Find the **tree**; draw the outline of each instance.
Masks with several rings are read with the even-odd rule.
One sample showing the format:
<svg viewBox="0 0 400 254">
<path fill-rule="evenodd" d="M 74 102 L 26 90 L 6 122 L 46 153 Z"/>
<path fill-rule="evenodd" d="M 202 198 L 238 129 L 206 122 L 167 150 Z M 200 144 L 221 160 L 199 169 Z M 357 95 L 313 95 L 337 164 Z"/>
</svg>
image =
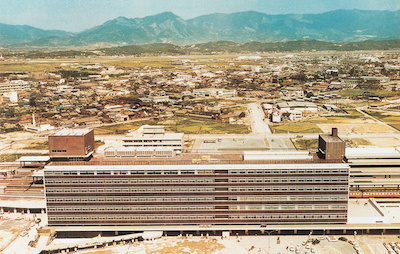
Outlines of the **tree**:
<svg viewBox="0 0 400 254">
<path fill-rule="evenodd" d="M 16 116 L 15 112 L 15 108 L 10 108 L 5 112 L 5 116 L 8 118 L 11 118 Z"/>
<path fill-rule="evenodd" d="M 37 101 L 36 103 L 37 98 L 35 96 L 31 96 L 29 99 L 29 105 L 32 107 L 36 107 L 37 105 Z"/>
</svg>

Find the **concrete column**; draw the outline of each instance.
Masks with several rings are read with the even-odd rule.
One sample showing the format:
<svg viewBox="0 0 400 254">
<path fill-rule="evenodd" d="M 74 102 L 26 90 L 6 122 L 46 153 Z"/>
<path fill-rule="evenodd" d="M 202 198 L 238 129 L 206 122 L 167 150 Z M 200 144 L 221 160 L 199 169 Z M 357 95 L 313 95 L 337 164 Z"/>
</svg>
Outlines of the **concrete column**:
<svg viewBox="0 0 400 254">
<path fill-rule="evenodd" d="M 45 212 L 45 210 L 43 209 L 41 209 L 41 214 L 44 214 Z"/>
<path fill-rule="evenodd" d="M 14 213 L 17 213 L 17 209 L 15 207 L 14 209 Z"/>
<path fill-rule="evenodd" d="M 343 234 L 346 234 L 347 230 L 345 229 L 343 229 Z"/>
<path fill-rule="evenodd" d="M 27 214 L 30 214 L 30 209 L 27 209 Z"/>
<path fill-rule="evenodd" d="M 370 233 L 370 229 L 368 229 L 366 231 L 368 235 Z"/>
<path fill-rule="evenodd" d="M 298 230 L 296 229 L 294 229 L 294 234 L 297 234 Z"/>
</svg>

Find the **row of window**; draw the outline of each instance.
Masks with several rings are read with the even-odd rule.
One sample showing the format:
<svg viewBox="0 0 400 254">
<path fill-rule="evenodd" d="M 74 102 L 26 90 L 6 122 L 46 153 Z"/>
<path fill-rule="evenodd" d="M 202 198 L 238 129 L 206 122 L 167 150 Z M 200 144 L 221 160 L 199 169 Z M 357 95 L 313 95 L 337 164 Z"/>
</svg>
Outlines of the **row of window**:
<svg viewBox="0 0 400 254">
<path fill-rule="evenodd" d="M 266 169 L 250 170 L 246 169 L 234 170 L 221 170 L 224 172 L 219 172 L 219 170 L 187 170 L 181 169 L 183 170 L 128 170 L 120 171 L 108 170 L 103 173 L 110 174 L 124 174 L 131 175 L 160 174 L 221 174 L 305 174 L 309 175 L 334 174 L 342 173 L 347 174 L 349 170 L 345 169 L 317 169 L 313 170 L 307 169 L 292 170 L 286 169 Z M 89 174 L 94 175 L 96 171 L 47 171 L 46 174 L 49 175 L 82 175 Z"/>
<path fill-rule="evenodd" d="M 234 187 L 230 188 L 226 187 L 227 188 L 199 187 L 179 187 L 173 186 L 171 187 L 162 187 L 156 188 L 152 187 L 144 188 L 131 187 L 121 188 L 84 188 L 80 187 L 74 188 L 59 188 L 47 187 L 46 190 L 47 193 L 131 193 L 162 192 L 301 192 L 328 191 L 347 191 L 349 187 L 345 186 L 284 186 L 262 187 L 242 187 L 238 188 Z"/>
<path fill-rule="evenodd" d="M 53 153 L 65 153 L 68 151 L 66 150 L 52 150 Z"/>
<path fill-rule="evenodd" d="M 182 179 L 160 179 L 155 179 L 67 179 L 69 180 L 56 179 L 46 180 L 46 184 L 149 184 L 178 183 L 214 183 L 214 179 L 208 178 L 204 178 Z"/>
<path fill-rule="evenodd" d="M 316 195 L 308 196 L 300 196 L 302 195 L 296 196 L 286 196 L 282 195 L 284 196 L 242 196 L 237 198 L 238 201 L 334 201 L 343 200 L 343 201 L 347 200 L 347 195 L 343 195 L 337 196 L 333 195 L 327 196 L 314 196 Z"/>
<path fill-rule="evenodd" d="M 69 207 L 68 206 L 62 207 L 56 207 L 48 206 L 48 212 L 58 212 L 63 211 L 68 212 L 91 211 L 189 211 L 212 210 L 275 210 L 340 210 L 347 209 L 347 205 L 257 205 L 228 206 L 164 206 L 136 206 L 87 206 L 81 207 L 77 206 Z"/>
<path fill-rule="evenodd" d="M 77 197 L 73 198 L 69 197 L 61 198 L 54 198 L 48 197 L 47 199 L 48 203 L 55 202 L 62 202 L 66 203 L 71 202 L 73 203 L 78 202 L 189 202 L 214 201 L 214 197 Z"/>
<path fill-rule="evenodd" d="M 234 201 L 347 201 L 347 195 L 343 195 L 337 196 L 338 195 L 322 196 L 306 196 L 302 195 L 294 196 L 271 196 L 267 196 L 256 196 L 236 197 L 232 197 L 224 199 L 219 199 L 212 197 L 145 197 L 103 197 L 99 196 L 89 197 L 86 196 L 82 197 L 48 197 L 47 199 L 48 203 L 76 203 L 83 202 L 81 203 L 92 202 L 212 202 L 216 201 L 220 202 L 227 201 L 225 202 Z"/>
<path fill-rule="evenodd" d="M 272 177 L 268 178 L 263 178 L 236 178 L 222 179 L 200 178 L 189 179 L 185 178 L 181 179 L 66 179 L 68 180 L 56 179 L 46 180 L 46 184 L 150 184 L 154 183 L 158 184 L 169 183 L 212 183 L 216 182 L 221 183 L 225 182 L 228 183 L 303 183 L 332 182 L 348 182 L 348 178 L 346 177 L 319 178 L 315 177 L 303 178 L 296 177 L 290 178 L 276 178 Z"/>
<path fill-rule="evenodd" d="M 126 143 L 130 143 L 135 142 L 133 143 L 146 142 L 162 142 L 160 143 L 165 142 L 182 142 L 182 140 L 180 139 L 166 139 L 158 140 L 154 139 L 148 140 L 139 139 L 136 139 L 132 140 L 122 140 Z"/>
<path fill-rule="evenodd" d="M 190 221 L 195 220 L 204 220 L 227 219 L 346 219 L 348 215 L 342 214 L 312 214 L 314 215 L 306 214 L 262 214 L 260 215 L 230 215 L 225 217 L 216 215 L 217 216 L 209 215 L 104 215 L 82 216 L 54 216 L 50 215 L 48 216 L 49 222 L 54 221 L 73 221 L 106 220 L 154 220 L 158 221 L 167 220 L 186 220 Z"/>
<path fill-rule="evenodd" d="M 238 192 L 246 192 L 261 191 L 274 192 L 276 191 L 280 192 L 284 191 L 293 192 L 302 191 L 300 192 L 315 191 L 347 191 L 349 187 L 345 186 L 288 186 L 274 186 L 272 187 L 266 187 L 262 188 L 258 187 L 254 188 L 250 187 L 229 188 L 229 191 Z"/>
</svg>

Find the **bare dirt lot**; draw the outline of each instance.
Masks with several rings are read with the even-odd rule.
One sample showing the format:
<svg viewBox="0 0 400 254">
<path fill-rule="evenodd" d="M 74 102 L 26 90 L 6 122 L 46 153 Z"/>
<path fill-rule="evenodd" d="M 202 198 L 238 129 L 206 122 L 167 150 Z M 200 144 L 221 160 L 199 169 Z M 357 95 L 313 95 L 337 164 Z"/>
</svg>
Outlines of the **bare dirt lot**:
<svg viewBox="0 0 400 254">
<path fill-rule="evenodd" d="M 347 124 L 335 123 L 337 124 L 317 124 L 317 125 L 323 132 L 328 133 L 329 133 L 332 128 L 338 128 L 339 133 L 346 134 L 352 134 L 373 133 L 389 133 L 393 132 L 393 130 L 386 126 L 382 124 L 377 123 Z"/>
<path fill-rule="evenodd" d="M 10 218 L 6 216 L 0 215 L 0 251 L 4 250 L 10 243 L 16 239 L 25 228 L 29 227 L 29 226 L 31 222 L 30 220 L 26 220 L 22 217 L 17 217 L 14 219 Z"/>
</svg>

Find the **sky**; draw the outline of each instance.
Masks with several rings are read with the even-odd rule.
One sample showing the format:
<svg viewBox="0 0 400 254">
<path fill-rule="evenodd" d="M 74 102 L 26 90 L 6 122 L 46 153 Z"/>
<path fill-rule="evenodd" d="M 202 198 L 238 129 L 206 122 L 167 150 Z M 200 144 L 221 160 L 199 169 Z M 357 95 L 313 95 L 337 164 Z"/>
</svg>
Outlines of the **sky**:
<svg viewBox="0 0 400 254">
<path fill-rule="evenodd" d="M 0 0 L 0 23 L 4 23 L 14 25 L 28 25 L 44 29 L 57 29 L 74 32 L 78 32 L 101 24 L 107 21 L 121 16 L 129 18 L 141 18 L 146 16 L 158 14 L 166 11 L 170 11 L 184 19 L 188 19 L 207 14 L 216 13 L 231 13 L 251 10 L 269 14 L 290 14 L 321 13 L 339 9 L 384 10 L 390 10 L 392 11 L 400 9 L 400 0 Z"/>
</svg>

